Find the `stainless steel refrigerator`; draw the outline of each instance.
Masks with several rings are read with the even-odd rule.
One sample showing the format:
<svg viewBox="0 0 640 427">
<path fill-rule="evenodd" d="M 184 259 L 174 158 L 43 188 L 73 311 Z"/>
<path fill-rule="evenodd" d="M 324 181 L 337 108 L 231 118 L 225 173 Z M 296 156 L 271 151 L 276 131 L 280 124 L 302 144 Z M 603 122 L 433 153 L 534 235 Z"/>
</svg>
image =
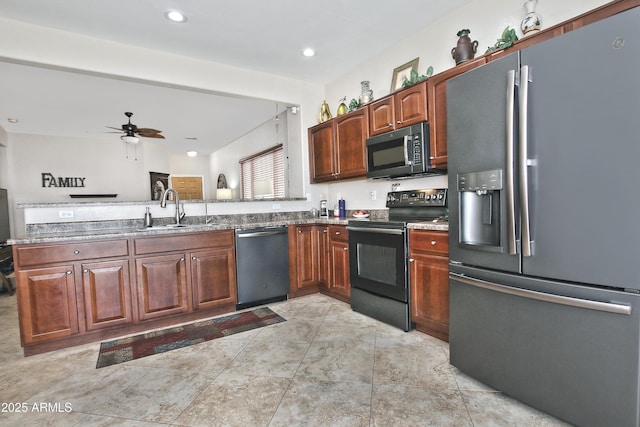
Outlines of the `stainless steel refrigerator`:
<svg viewBox="0 0 640 427">
<path fill-rule="evenodd" d="M 450 362 L 461 371 L 533 407 L 579 426 L 639 426 L 640 318 L 640 182 L 637 178 L 640 162 L 640 8 L 635 8 L 516 52 L 457 77 L 447 83 L 450 249 Z"/>
</svg>

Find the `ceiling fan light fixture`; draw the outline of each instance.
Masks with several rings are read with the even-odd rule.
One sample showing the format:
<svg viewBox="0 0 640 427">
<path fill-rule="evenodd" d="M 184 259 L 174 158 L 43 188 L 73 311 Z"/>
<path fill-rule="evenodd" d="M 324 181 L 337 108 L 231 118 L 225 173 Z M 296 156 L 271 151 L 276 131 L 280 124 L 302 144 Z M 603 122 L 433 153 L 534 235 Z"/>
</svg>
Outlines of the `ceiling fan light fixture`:
<svg viewBox="0 0 640 427">
<path fill-rule="evenodd" d="M 139 138 L 135 136 L 126 135 L 122 135 L 121 138 L 122 141 L 126 143 L 132 144 L 136 144 L 139 142 Z"/>
<path fill-rule="evenodd" d="M 186 18 L 181 12 L 173 10 L 172 10 L 165 12 L 165 17 L 171 21 L 173 22 L 182 23 L 186 21 Z"/>
</svg>

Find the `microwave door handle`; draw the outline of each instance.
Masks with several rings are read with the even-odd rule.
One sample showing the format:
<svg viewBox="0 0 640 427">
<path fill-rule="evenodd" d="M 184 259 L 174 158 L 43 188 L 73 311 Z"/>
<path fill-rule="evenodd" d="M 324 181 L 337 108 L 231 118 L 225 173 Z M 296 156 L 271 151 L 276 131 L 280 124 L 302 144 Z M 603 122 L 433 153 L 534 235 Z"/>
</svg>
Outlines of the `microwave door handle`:
<svg viewBox="0 0 640 427">
<path fill-rule="evenodd" d="M 405 134 L 403 144 L 404 142 L 404 155 L 405 165 L 409 166 L 410 164 L 411 166 L 412 162 L 409 158 L 409 154 L 408 149 L 409 145 L 409 141 L 411 137 L 410 135 L 406 135 Z"/>
</svg>

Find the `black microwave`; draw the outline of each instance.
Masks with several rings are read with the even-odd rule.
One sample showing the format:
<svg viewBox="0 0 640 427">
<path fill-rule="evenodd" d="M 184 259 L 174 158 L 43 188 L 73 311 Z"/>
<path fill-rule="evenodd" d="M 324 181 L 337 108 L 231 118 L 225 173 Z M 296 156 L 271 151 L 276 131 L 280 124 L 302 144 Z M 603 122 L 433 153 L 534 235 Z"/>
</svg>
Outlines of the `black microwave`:
<svg viewBox="0 0 640 427">
<path fill-rule="evenodd" d="M 429 122 L 423 122 L 371 137 L 366 140 L 367 166 L 367 178 L 390 178 L 407 177 L 415 175 L 426 175 L 445 174 L 445 170 L 431 168 L 430 163 Z"/>
</svg>

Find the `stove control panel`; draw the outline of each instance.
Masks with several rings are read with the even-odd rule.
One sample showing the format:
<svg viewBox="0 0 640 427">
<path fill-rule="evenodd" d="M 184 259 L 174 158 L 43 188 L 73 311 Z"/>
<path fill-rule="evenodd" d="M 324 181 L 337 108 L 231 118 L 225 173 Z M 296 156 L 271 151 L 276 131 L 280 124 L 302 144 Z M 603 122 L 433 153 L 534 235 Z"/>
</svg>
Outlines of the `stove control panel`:
<svg viewBox="0 0 640 427">
<path fill-rule="evenodd" d="M 426 190 L 411 190 L 388 192 L 387 197 L 386 206 L 390 208 L 395 207 L 426 207 L 430 206 L 437 207 L 447 207 L 447 189 L 428 189 Z"/>
</svg>

